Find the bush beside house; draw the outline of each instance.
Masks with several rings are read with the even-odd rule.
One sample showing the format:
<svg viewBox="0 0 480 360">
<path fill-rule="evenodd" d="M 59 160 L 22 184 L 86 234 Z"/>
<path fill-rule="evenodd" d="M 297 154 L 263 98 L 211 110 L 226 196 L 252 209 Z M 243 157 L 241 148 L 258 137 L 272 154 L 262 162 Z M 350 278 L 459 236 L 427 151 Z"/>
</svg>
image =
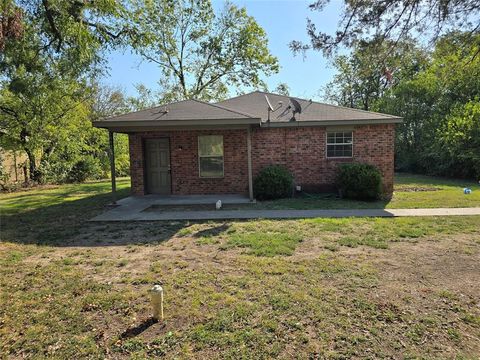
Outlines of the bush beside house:
<svg viewBox="0 0 480 360">
<path fill-rule="evenodd" d="M 361 200 L 375 200 L 380 198 L 382 194 L 382 175 L 378 168 L 372 165 L 363 163 L 348 163 L 339 165 L 336 178 L 336 185 L 342 197 Z"/>
<path fill-rule="evenodd" d="M 293 176 L 288 169 L 280 165 L 271 165 L 262 169 L 254 180 L 253 187 L 255 197 L 260 200 L 268 200 L 288 197 L 292 195 L 293 185 Z"/>
</svg>

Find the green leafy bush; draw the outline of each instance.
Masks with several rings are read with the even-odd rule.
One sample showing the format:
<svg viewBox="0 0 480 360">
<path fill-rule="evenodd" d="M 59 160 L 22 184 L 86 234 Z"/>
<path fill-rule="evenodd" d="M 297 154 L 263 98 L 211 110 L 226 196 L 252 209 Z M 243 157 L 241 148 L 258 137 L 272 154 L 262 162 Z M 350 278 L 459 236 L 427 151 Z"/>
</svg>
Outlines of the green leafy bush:
<svg viewBox="0 0 480 360">
<path fill-rule="evenodd" d="M 80 183 L 85 181 L 88 179 L 92 179 L 97 177 L 101 170 L 98 160 L 91 157 L 86 157 L 80 160 L 76 163 L 73 166 L 69 173 L 67 181 L 72 182 Z"/>
<path fill-rule="evenodd" d="M 370 164 L 358 163 L 345 163 L 338 166 L 336 180 L 336 185 L 343 197 L 354 199 L 367 200 L 374 200 L 380 198 L 382 193 L 382 177 L 378 168 Z"/>
<path fill-rule="evenodd" d="M 260 200 L 277 199 L 291 196 L 293 187 L 293 175 L 285 167 L 278 165 L 271 165 L 262 169 L 255 179 L 253 185 L 255 197 Z"/>
<path fill-rule="evenodd" d="M 39 174 L 38 182 L 42 184 L 49 184 L 54 183 L 59 184 L 67 182 L 69 176 L 72 169 L 72 164 L 74 160 L 66 157 L 62 157 L 52 156 L 52 158 L 47 159 L 43 158 L 37 170 Z"/>
</svg>

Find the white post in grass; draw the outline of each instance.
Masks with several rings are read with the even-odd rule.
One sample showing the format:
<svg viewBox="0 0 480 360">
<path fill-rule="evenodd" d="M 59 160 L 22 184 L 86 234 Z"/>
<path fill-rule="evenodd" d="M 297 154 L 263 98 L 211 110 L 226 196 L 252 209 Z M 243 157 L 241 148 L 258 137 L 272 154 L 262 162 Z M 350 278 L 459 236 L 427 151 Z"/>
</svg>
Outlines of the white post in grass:
<svg viewBox="0 0 480 360">
<path fill-rule="evenodd" d="M 152 307 L 153 311 L 153 318 L 156 320 L 163 320 L 164 316 L 163 309 L 163 289 L 159 284 L 155 285 L 149 290 L 150 294 Z"/>
</svg>

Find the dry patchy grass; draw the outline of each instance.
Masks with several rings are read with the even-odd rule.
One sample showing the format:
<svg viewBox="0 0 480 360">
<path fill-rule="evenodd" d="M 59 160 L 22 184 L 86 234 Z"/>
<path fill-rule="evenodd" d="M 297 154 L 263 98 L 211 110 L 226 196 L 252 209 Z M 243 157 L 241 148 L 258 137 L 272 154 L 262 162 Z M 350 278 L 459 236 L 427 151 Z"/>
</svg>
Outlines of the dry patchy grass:
<svg viewBox="0 0 480 360">
<path fill-rule="evenodd" d="M 479 217 L 466 218 L 408 219 L 385 219 L 385 223 L 374 219 L 263 221 L 192 224 L 167 223 L 89 224 L 64 247 L 6 243 L 1 246 L 1 289 L 0 332 L 2 352 L 11 356 L 75 358 L 140 358 L 162 356 L 169 358 L 264 358 L 441 357 L 476 357 L 480 355 L 479 269 L 480 243 Z M 147 291 L 154 282 L 164 285 L 166 318 L 163 323 L 151 323 Z M 361 241 L 374 231 L 383 232 L 383 239 Z"/>
</svg>

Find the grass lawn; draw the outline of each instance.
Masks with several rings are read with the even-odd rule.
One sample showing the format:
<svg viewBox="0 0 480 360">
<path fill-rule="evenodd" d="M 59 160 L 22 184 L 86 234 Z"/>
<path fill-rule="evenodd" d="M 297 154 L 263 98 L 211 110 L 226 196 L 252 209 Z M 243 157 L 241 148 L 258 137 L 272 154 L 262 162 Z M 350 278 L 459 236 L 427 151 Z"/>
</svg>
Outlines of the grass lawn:
<svg viewBox="0 0 480 360">
<path fill-rule="evenodd" d="M 454 207 L 480 207 L 480 185 L 468 180 L 460 180 L 440 178 L 409 174 L 396 174 L 395 179 L 394 194 L 391 200 L 385 201 L 375 201 L 371 202 L 342 199 L 336 198 L 336 194 L 317 194 L 305 195 L 290 199 L 283 199 L 271 201 L 258 202 L 254 205 L 246 205 L 236 206 L 236 208 L 275 209 L 333 209 L 356 208 L 431 208 Z M 462 192 L 465 187 L 469 187 L 473 190 L 471 194 L 466 195 Z"/>
<path fill-rule="evenodd" d="M 178 222 L 91 223 L 86 220 L 101 212 L 110 199 L 108 181 L 87 184 L 42 188 L 0 196 L 1 221 L 0 272 L 0 352 L 4 357 L 57 358 L 152 358 L 160 356 L 171 358 L 227 359 L 250 358 L 480 358 L 480 216 L 465 217 L 318 219 L 278 221 Z M 165 290 L 165 322 L 151 322 L 147 290 L 155 283 L 161 283 Z M 434 184 L 446 192 L 434 201 L 450 198 L 452 206 L 467 206 L 456 202 L 455 192 L 460 183 L 443 181 Z M 401 186 L 430 187 L 432 183 L 421 177 L 405 178 Z M 401 200 L 405 204 L 430 198 L 420 191 L 410 191 Z M 120 180 L 120 195 L 128 194 L 128 180 Z"/>
</svg>

